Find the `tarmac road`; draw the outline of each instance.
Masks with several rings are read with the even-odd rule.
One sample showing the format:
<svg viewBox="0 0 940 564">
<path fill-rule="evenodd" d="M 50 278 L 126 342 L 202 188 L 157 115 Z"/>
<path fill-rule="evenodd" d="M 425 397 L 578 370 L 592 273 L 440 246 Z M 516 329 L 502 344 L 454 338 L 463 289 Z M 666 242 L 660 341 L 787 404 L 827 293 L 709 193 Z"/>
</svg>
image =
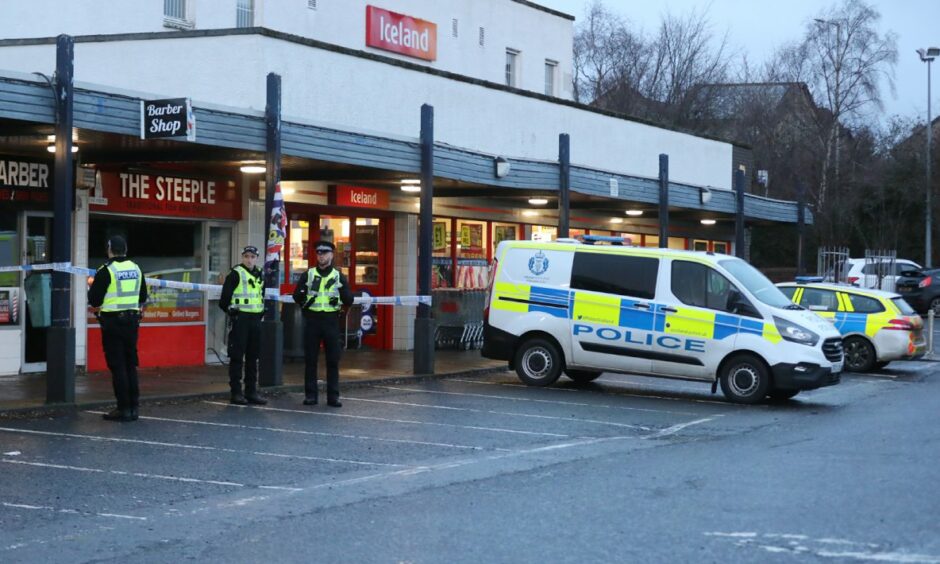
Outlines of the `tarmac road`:
<svg viewBox="0 0 940 564">
<path fill-rule="evenodd" d="M 607 374 L 594 384 L 580 389 L 564 379 L 550 389 L 524 388 L 512 374 L 345 390 L 343 409 L 301 406 L 301 395 L 281 395 L 262 408 L 203 401 L 145 406 L 137 423 L 113 424 L 90 412 L 31 419 L 0 417 L 0 562 L 165 561 L 528 562 L 642 561 L 745 562 L 940 562 L 940 362 L 894 363 L 878 376 L 845 375 L 839 386 L 802 394 L 790 402 L 752 406 L 730 405 L 703 384 Z"/>
</svg>

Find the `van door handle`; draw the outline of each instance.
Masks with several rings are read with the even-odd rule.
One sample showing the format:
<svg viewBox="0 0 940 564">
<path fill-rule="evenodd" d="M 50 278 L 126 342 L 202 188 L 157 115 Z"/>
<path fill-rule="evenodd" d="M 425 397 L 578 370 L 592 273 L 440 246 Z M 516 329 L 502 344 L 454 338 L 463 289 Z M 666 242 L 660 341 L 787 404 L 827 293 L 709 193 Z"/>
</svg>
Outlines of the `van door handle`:
<svg viewBox="0 0 940 564">
<path fill-rule="evenodd" d="M 633 307 L 640 309 L 650 309 L 650 305 L 645 303 L 636 303 L 632 305 L 634 306 Z"/>
<path fill-rule="evenodd" d="M 677 313 L 677 309 L 670 307 L 665 307 L 661 309 L 662 312 L 669 313 Z"/>
</svg>

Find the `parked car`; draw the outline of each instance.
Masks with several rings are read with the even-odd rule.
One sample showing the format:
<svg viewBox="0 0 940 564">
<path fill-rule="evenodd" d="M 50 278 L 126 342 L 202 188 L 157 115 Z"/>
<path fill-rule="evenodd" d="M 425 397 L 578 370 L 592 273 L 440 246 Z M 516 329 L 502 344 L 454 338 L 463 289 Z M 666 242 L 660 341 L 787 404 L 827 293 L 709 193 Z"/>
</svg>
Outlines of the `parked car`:
<svg viewBox="0 0 940 564">
<path fill-rule="evenodd" d="M 842 268 L 846 275 L 845 279 L 849 284 L 863 288 L 879 289 L 887 291 L 895 291 L 897 278 L 905 271 L 920 270 L 921 266 L 912 261 L 904 259 L 898 259 L 892 264 L 884 262 L 868 262 L 863 258 L 849 258 L 843 263 Z M 826 282 L 839 282 L 838 278 L 830 272 L 826 277 Z"/>
<path fill-rule="evenodd" d="M 940 316 L 940 269 L 931 270 L 905 270 L 896 282 L 896 290 L 914 310 L 921 314 L 925 314 L 932 309 L 936 315 Z"/>
<path fill-rule="evenodd" d="M 792 301 L 831 321 L 843 336 L 846 369 L 855 372 L 866 372 L 882 368 L 894 360 L 919 358 L 926 353 L 926 341 L 923 331 L 923 320 L 899 294 L 871 289 L 864 289 L 843 285 L 812 283 L 784 283 L 777 285 Z"/>
</svg>

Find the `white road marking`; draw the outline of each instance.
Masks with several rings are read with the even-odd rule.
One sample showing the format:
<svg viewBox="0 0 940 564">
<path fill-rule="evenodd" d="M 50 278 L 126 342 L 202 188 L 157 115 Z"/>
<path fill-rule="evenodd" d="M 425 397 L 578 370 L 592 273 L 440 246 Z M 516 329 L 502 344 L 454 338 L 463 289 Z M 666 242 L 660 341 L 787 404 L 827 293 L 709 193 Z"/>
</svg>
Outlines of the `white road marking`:
<svg viewBox="0 0 940 564">
<path fill-rule="evenodd" d="M 395 423 L 444 427 L 493 432 L 539 436 L 547 436 L 567 439 L 568 435 L 553 433 L 527 431 L 499 428 L 419 421 L 376 417 L 315 411 L 256 406 L 240 406 L 223 402 L 205 401 L 204 403 L 226 407 L 281 412 L 333 417 L 338 417 Z"/>
<path fill-rule="evenodd" d="M 436 393 L 507 400 L 512 401 L 525 401 L 529 402 L 580 406 L 657 413 L 684 415 L 698 415 L 697 413 L 691 412 L 622 406 L 563 401 L 559 400 L 549 400 L 526 397 L 500 396 L 485 394 L 477 394 L 462 392 L 448 392 L 386 386 L 372 386 L 378 388 L 417 392 Z M 717 404 L 726 406 L 735 405 L 719 401 L 677 398 L 639 394 L 634 394 L 617 392 L 612 394 L 590 390 L 570 390 L 584 393 L 597 394 L 608 396 L 615 395 L 619 396 L 670 400 L 671 401 L 691 401 L 701 403 Z M 530 386 L 471 380 L 445 379 L 440 382 L 456 381 L 474 384 L 510 387 L 520 387 L 532 390 Z M 537 389 L 548 391 L 570 391 L 565 388 L 544 387 Z"/>
<path fill-rule="evenodd" d="M 6 452 L 2 454 L 5 456 L 17 456 L 21 454 L 21 451 L 9 451 L 11 452 Z"/>
<path fill-rule="evenodd" d="M 233 482 L 209 480 L 166 475 L 122 471 L 57 464 L 36 462 L 31 462 L 22 460 L 0 459 L 0 462 L 47 468 L 76 471 L 94 473 L 104 473 L 117 475 L 137 477 L 191 483 L 200 483 L 214 485 L 237 487 L 248 487 L 244 484 Z"/>
<path fill-rule="evenodd" d="M 677 433 L 681 430 L 691 426 L 708 422 L 713 420 L 713 417 L 709 417 L 672 426 L 647 436 L 641 437 L 644 439 L 655 439 L 673 435 Z"/>
<path fill-rule="evenodd" d="M 437 442 L 387 438 L 359 435 L 301 430 L 271 427 L 216 422 L 148 416 L 140 416 L 141 420 L 165 422 L 228 428 L 235 428 L 249 430 L 258 430 L 270 432 L 350 439 L 368 441 L 384 442 L 469 450 L 486 450 L 506 451 L 510 449 L 494 448 L 490 449 L 486 447 Z M 105 412 L 95 411 L 85 411 L 91 414 L 102 414 Z"/>
<path fill-rule="evenodd" d="M 146 517 L 128 515 L 111 513 L 104 513 L 86 512 L 73 509 L 59 509 L 49 506 L 38 506 L 26 504 L 16 503 L 0 502 L 0 506 L 20 509 L 49 511 L 66 514 L 74 514 L 90 516 L 146 521 Z"/>
<path fill-rule="evenodd" d="M 721 537 L 734 540 L 736 546 L 757 548 L 772 553 L 791 553 L 797 555 L 809 554 L 822 558 L 845 559 L 903 564 L 940 564 L 940 556 L 920 554 L 897 550 L 879 550 L 878 544 L 851 541 L 843 539 L 825 538 L 814 539 L 805 535 L 770 533 L 760 534 L 756 532 L 705 532 L 704 536 Z M 777 539 L 786 540 L 787 544 L 782 546 L 763 542 L 764 539 Z M 831 549 L 831 544 L 857 548 L 847 548 L 840 551 Z"/>
<path fill-rule="evenodd" d="M 239 450 L 221 447 L 152 441 L 137 439 L 122 438 L 93 435 L 87 435 L 0 427 L 0 432 L 31 434 L 81 439 L 97 441 L 131 443 L 151 446 L 197 450 L 214 451 L 237 454 L 250 454 L 260 456 L 288 458 L 294 458 L 306 460 L 361 465 L 404 467 L 403 465 L 322 457 Z"/>
<path fill-rule="evenodd" d="M 558 420 L 575 423 L 584 423 L 605 425 L 649 431 L 651 429 L 645 426 L 597 420 L 568 417 L 518 413 L 519 412 L 504 412 L 498 411 L 433 405 L 416 403 L 400 402 L 385 400 L 379 400 L 360 398 L 352 398 L 344 396 L 344 400 L 368 402 L 383 404 L 444 410 L 519 417 Z"/>
</svg>

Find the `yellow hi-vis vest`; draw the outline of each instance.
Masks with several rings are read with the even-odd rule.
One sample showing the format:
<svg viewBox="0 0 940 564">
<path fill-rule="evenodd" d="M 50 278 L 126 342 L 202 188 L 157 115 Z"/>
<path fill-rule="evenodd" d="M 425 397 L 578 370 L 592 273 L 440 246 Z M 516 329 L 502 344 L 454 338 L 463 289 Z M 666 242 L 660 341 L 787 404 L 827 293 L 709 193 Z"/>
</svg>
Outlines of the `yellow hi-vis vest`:
<svg viewBox="0 0 940 564">
<path fill-rule="evenodd" d="M 239 282 L 233 292 L 231 306 L 240 312 L 251 313 L 262 313 L 264 309 L 263 294 L 264 290 L 262 281 L 257 278 L 246 270 L 243 265 L 238 265 L 233 269 L 239 274 Z"/>
<path fill-rule="evenodd" d="M 315 269 L 308 270 L 306 286 L 307 290 L 307 302 L 304 308 L 314 312 L 340 312 L 341 306 L 337 300 L 336 305 L 329 304 L 332 298 L 339 298 L 339 290 L 342 285 L 340 281 L 340 274 L 338 270 L 333 268 L 327 276 L 321 277 Z M 319 281 L 318 287 L 314 290 L 314 283 Z"/>
<path fill-rule="evenodd" d="M 143 277 L 140 268 L 133 262 L 129 260 L 114 261 L 106 266 L 110 274 L 110 283 L 106 292 L 100 311 L 105 312 L 137 311 L 140 309 L 139 302 L 140 293 Z"/>
</svg>

